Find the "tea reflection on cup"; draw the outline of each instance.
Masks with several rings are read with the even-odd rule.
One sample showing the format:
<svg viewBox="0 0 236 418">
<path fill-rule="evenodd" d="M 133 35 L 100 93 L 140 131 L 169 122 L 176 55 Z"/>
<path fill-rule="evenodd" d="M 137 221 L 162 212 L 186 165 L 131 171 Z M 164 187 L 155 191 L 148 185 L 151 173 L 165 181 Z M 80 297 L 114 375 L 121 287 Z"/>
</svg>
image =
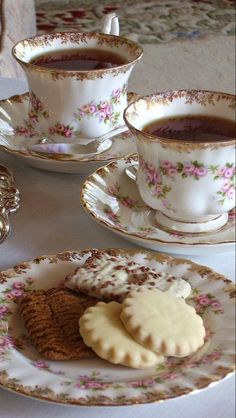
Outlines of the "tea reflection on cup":
<svg viewBox="0 0 236 418">
<path fill-rule="evenodd" d="M 105 33 L 81 33 L 73 32 L 52 33 L 22 40 L 13 47 L 13 55 L 24 70 L 28 81 L 29 89 L 30 105 L 27 123 L 29 129 L 39 131 L 45 136 L 62 137 L 64 143 L 66 139 L 72 140 L 80 135 L 89 138 L 98 137 L 123 124 L 123 112 L 127 104 L 127 82 L 134 66 L 142 55 L 142 48 L 134 42 L 125 38 L 106 33 L 112 31 L 117 34 L 119 29 L 118 19 L 113 13 L 103 18 L 103 28 Z M 82 66 L 72 66 L 79 62 L 84 64 L 85 60 L 90 67 Z"/>
<path fill-rule="evenodd" d="M 235 207 L 235 95 L 217 92 L 193 90 L 177 90 L 175 91 L 154 94 L 144 97 L 140 97 L 125 109 L 124 118 L 127 125 L 136 138 L 139 161 L 137 176 L 137 184 L 141 197 L 145 203 L 156 211 L 156 222 L 162 229 L 173 232 L 190 233 L 208 233 L 222 227 L 227 223 L 229 211 Z M 206 127 L 199 133 L 199 124 L 182 126 L 180 131 L 185 129 L 184 137 L 181 136 L 184 132 L 170 133 L 170 125 L 162 131 L 154 130 L 160 128 L 160 122 L 167 123 L 174 118 L 175 123 L 186 117 L 192 120 L 219 120 L 218 132 L 206 132 Z"/>
</svg>

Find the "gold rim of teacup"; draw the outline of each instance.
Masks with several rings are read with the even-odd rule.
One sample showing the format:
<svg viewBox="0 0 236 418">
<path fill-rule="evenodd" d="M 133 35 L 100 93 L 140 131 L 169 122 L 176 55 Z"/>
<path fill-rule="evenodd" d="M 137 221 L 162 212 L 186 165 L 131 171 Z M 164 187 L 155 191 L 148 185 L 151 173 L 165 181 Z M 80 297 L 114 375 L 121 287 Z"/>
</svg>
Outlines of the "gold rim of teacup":
<svg viewBox="0 0 236 418">
<path fill-rule="evenodd" d="M 178 139 L 166 138 L 154 135 L 135 127 L 129 120 L 129 112 L 135 112 L 135 106 L 141 100 L 153 102 L 153 99 L 156 103 L 158 100 L 164 104 L 172 102 L 173 98 L 181 98 L 188 97 L 192 99 L 192 101 L 204 106 L 208 103 L 211 104 L 214 96 L 216 102 L 223 99 L 229 100 L 229 107 L 235 108 L 236 104 L 236 96 L 229 93 L 206 90 L 189 89 L 191 90 L 176 90 L 153 93 L 145 96 L 140 95 L 137 99 L 132 101 L 126 108 L 123 115 L 125 123 L 131 131 L 140 137 L 141 134 L 141 140 L 145 141 L 158 142 L 164 147 L 172 145 L 179 151 L 186 150 L 184 151 L 189 152 L 193 149 L 198 148 L 209 148 L 213 149 L 224 146 L 235 145 L 235 138 L 227 140 L 205 141 L 183 140 L 179 141 Z M 202 100 L 204 96 L 208 96 L 209 102 Z M 187 105 L 192 103 L 186 102 Z"/>
<path fill-rule="evenodd" d="M 124 37 L 113 35 L 93 32 L 89 33 L 81 32 L 75 32 L 58 32 L 30 37 L 17 42 L 12 49 L 12 55 L 21 66 L 37 71 L 63 77 L 71 76 L 75 76 L 78 78 L 89 78 L 94 79 L 108 73 L 113 74 L 121 71 L 125 72 L 139 60 L 143 54 L 143 48 L 133 41 Z M 66 38 L 70 42 L 79 45 L 80 42 L 91 39 L 98 39 L 98 45 L 102 45 L 104 43 L 108 43 L 120 46 L 126 46 L 135 57 L 135 58 L 124 64 L 115 66 L 115 67 L 106 69 L 86 70 L 70 70 L 46 68 L 42 66 L 29 62 L 25 62 L 23 58 L 19 58 L 19 51 L 16 49 L 21 46 L 29 46 L 33 47 L 40 46 L 49 46 L 49 43 L 56 39 L 61 39 L 66 43 Z"/>
</svg>

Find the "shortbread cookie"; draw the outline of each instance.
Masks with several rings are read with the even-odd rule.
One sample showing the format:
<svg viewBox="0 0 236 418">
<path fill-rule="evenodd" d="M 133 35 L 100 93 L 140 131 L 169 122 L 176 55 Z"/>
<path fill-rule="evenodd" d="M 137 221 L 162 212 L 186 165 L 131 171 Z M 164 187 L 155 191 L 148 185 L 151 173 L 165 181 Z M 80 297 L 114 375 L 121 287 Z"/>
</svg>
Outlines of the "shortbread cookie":
<svg viewBox="0 0 236 418">
<path fill-rule="evenodd" d="M 129 292 L 137 290 L 141 287 L 150 288 L 157 288 L 162 291 L 167 291 L 177 297 L 187 298 L 191 292 L 191 287 L 189 283 L 182 279 L 167 274 L 167 273 L 155 271 L 146 266 L 142 266 L 119 255 L 115 255 L 93 250 L 92 255 L 85 261 L 84 265 L 77 268 L 73 274 L 67 276 L 65 285 L 72 289 L 108 302 L 114 301 L 122 302 Z"/>
<path fill-rule="evenodd" d="M 174 297 L 166 292 L 165 293 L 155 289 L 150 290 L 146 289 L 142 289 L 138 292 L 133 292 L 123 301 L 121 314 L 120 317 L 126 329 L 138 343 L 153 351 L 164 355 L 182 357 L 187 356 L 194 352 L 204 344 L 205 330 L 202 318 L 196 314 L 195 309 L 186 303 L 183 299 Z"/>
<path fill-rule="evenodd" d="M 95 299 L 84 295 L 74 294 L 69 289 L 53 288 L 45 291 L 41 290 L 29 292 L 20 300 L 20 312 L 27 330 L 34 346 L 37 350 L 44 358 L 52 360 L 64 360 L 85 358 L 94 357 L 94 352 L 85 345 L 79 332 L 78 320 L 87 308 L 94 305 L 99 301 Z"/>
<path fill-rule="evenodd" d="M 135 368 L 144 368 L 154 366 L 164 361 L 163 356 L 157 354 L 147 349 L 136 342 L 128 333 L 124 327 L 120 319 L 121 305 L 115 302 L 106 303 L 100 302 L 94 307 L 88 308 L 79 320 L 80 332 L 86 345 L 92 348 L 98 356 L 115 364 L 120 364 Z"/>
</svg>

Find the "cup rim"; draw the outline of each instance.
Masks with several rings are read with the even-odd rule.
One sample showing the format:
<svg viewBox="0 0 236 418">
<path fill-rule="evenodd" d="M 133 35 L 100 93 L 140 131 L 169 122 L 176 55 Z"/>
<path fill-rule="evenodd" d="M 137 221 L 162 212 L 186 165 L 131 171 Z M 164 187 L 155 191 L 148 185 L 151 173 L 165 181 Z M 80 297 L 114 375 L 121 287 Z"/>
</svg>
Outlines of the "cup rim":
<svg viewBox="0 0 236 418">
<path fill-rule="evenodd" d="M 130 123 L 127 118 L 127 113 L 130 109 L 130 108 L 141 100 L 150 99 L 156 96 L 162 96 L 175 93 L 184 93 L 188 94 L 195 93 L 207 93 L 215 95 L 222 95 L 224 99 L 225 97 L 235 101 L 236 97 L 234 94 L 223 92 L 211 90 L 193 89 L 177 89 L 173 90 L 170 90 L 153 93 L 146 95 L 140 95 L 127 106 L 123 112 L 123 116 L 125 123 L 131 131 L 134 131 L 139 134 L 145 134 L 145 137 L 151 140 L 149 141 L 162 143 L 166 145 L 171 143 L 185 145 L 189 144 L 200 145 L 200 146 L 204 145 L 208 146 L 218 144 L 231 145 L 235 144 L 236 138 L 225 140 L 215 140 L 210 141 L 202 140 L 197 141 L 189 139 L 189 140 L 185 139 L 180 141 L 179 139 L 170 138 L 158 136 L 145 132 L 141 129 L 137 128 Z"/>
<path fill-rule="evenodd" d="M 66 75 L 74 74 L 83 75 L 87 75 L 92 72 L 96 70 L 96 74 L 102 75 L 104 73 L 111 73 L 117 70 L 127 68 L 135 63 L 140 60 L 144 52 L 142 47 L 137 43 L 127 38 L 120 36 L 108 34 L 105 34 L 101 32 L 82 32 L 68 31 L 62 32 L 55 32 L 37 35 L 30 37 L 25 38 L 21 40 L 14 44 L 12 48 L 12 55 L 14 58 L 21 66 L 34 69 L 34 71 L 38 71 L 48 73 L 56 73 Z M 47 40 L 47 38 L 53 39 L 62 37 L 64 35 L 87 36 L 92 38 L 96 38 L 98 36 L 103 39 L 108 41 L 109 39 L 118 40 L 123 44 L 127 44 L 131 46 L 136 48 L 136 57 L 132 60 L 126 63 L 110 68 L 106 69 L 86 70 L 68 70 L 52 68 L 47 68 L 39 65 L 24 61 L 17 56 L 17 47 L 25 43 L 37 40 Z"/>
</svg>

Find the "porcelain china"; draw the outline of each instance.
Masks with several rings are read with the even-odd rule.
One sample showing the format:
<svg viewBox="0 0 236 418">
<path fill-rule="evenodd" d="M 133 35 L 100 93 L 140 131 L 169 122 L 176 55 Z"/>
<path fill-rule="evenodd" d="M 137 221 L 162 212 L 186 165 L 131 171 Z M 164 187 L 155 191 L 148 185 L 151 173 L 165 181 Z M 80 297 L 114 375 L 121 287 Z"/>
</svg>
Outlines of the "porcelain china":
<svg viewBox="0 0 236 418">
<path fill-rule="evenodd" d="M 157 222 L 155 215 L 155 211 L 146 205 L 141 198 L 136 183 L 127 176 L 126 169 L 138 163 L 138 158 L 137 154 L 133 154 L 122 159 L 116 162 L 111 162 L 106 166 L 97 170 L 85 180 L 81 193 L 81 201 L 84 208 L 93 219 L 109 229 L 113 232 L 134 243 L 153 250 L 166 252 L 174 254 L 185 254 L 194 255 L 233 251 L 235 247 L 235 214 L 234 210 L 229 213 L 229 219 L 226 225 L 216 232 L 200 234 L 190 234 L 171 232 L 161 229 Z"/>
<path fill-rule="evenodd" d="M 235 96 L 230 94 L 199 90 L 176 90 L 168 92 L 154 94 L 138 98 L 127 107 L 124 113 L 124 118 L 127 125 L 136 138 L 139 157 L 139 163 L 137 175 L 137 185 L 143 200 L 147 205 L 156 210 L 156 219 L 161 226 L 172 232 L 188 232 L 192 233 L 211 232 L 215 231 L 227 224 L 229 211 L 235 207 L 235 136 L 220 139 L 216 132 L 210 139 L 205 132 L 199 140 L 191 139 L 191 133 L 195 135 L 197 124 L 186 126 L 185 137 L 181 140 L 171 137 L 171 128 L 165 127 L 164 136 L 153 135 L 143 130 L 146 125 L 162 119 L 175 117 L 198 116 L 220 118 L 231 121 L 235 123 Z"/>
<path fill-rule="evenodd" d="M 59 136 L 75 140 L 79 134 L 88 138 L 98 137 L 123 124 L 123 112 L 127 104 L 127 86 L 128 80 L 135 65 L 141 57 L 143 52 L 141 47 L 131 40 L 117 36 L 118 22 L 115 26 L 116 36 L 102 32 L 113 28 L 112 20 L 118 21 L 117 15 L 109 14 L 105 18 L 106 28 L 102 28 L 100 33 L 93 32 L 89 33 L 67 32 L 45 34 L 22 40 L 13 47 L 13 55 L 24 70 L 29 84 L 29 101 L 28 126 L 31 131 L 38 130 L 46 136 Z M 60 56 L 60 60 L 65 60 L 68 55 L 73 53 L 74 59 L 78 58 L 78 51 L 83 51 L 85 58 L 93 51 L 97 53 L 110 53 L 122 58 L 116 66 L 90 70 L 71 70 L 46 67 L 42 65 L 53 61 L 52 53 L 56 51 Z"/>
<path fill-rule="evenodd" d="M 28 128 L 27 120 L 28 116 L 29 93 L 13 96 L 5 100 L 0 101 L 0 149 L 15 156 L 27 164 L 45 170 L 66 173 L 90 173 L 102 165 L 110 161 L 124 157 L 125 155 L 136 151 L 135 141 L 133 135 L 129 132 L 125 132 L 116 136 L 111 139 L 112 145 L 108 150 L 100 154 L 83 157 L 81 156 L 59 154 L 55 155 L 48 154 L 48 155 L 39 154 L 28 151 L 28 146 L 37 142 L 42 136 L 39 131 L 31 132 Z M 136 97 L 136 93 L 128 93 L 128 100 L 132 100 Z"/>
<path fill-rule="evenodd" d="M 152 368 L 137 370 L 122 366 L 113 365 L 101 359 L 94 359 L 74 361 L 45 361 L 34 349 L 19 316 L 17 301 L 22 294 L 35 289 L 46 289 L 53 286 L 63 286 L 65 276 L 73 272 L 77 266 L 82 265 L 90 254 L 90 250 L 80 251 L 69 251 L 55 255 L 40 257 L 32 261 L 24 262 L 0 274 L 0 384 L 10 390 L 39 399 L 70 405 L 111 406 L 141 404 L 166 400 L 198 391 L 211 385 L 232 374 L 234 370 L 234 319 L 235 285 L 229 280 L 207 267 L 196 264 L 191 261 L 148 252 L 141 250 L 99 250 L 103 252 L 112 251 L 114 256 L 122 256 L 126 262 L 133 261 L 172 275 L 180 276 L 190 283 L 193 291 L 187 303 L 194 305 L 198 313 L 202 316 L 207 333 L 205 344 L 195 354 L 182 359 L 167 357 L 163 364 Z"/>
</svg>

